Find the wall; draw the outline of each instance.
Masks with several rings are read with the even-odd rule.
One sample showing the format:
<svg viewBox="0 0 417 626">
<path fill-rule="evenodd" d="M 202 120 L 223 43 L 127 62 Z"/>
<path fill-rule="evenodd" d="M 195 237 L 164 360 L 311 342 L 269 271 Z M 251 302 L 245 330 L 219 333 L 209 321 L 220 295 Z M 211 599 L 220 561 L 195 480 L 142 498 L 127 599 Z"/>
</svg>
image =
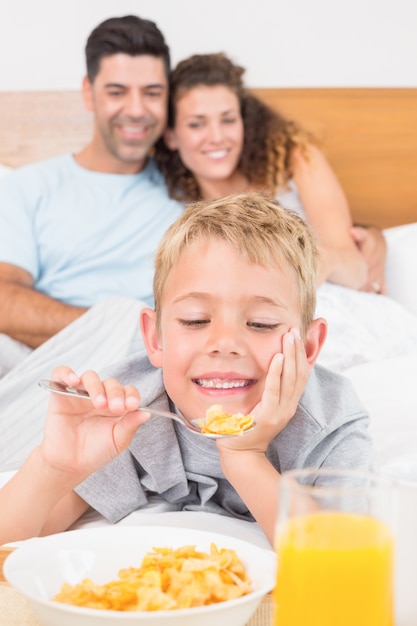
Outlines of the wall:
<svg viewBox="0 0 417 626">
<path fill-rule="evenodd" d="M 415 32 L 417 21 L 417 0 L 297 0 L 245 0 L 241 3 L 228 0 L 72 0 L 65 2 L 58 0 L 0 0 L 0 91 L 78 89 L 84 72 L 83 50 L 86 38 L 94 26 L 107 17 L 132 13 L 155 20 L 164 33 L 171 48 L 174 63 L 193 52 L 209 52 L 223 50 L 247 68 L 246 81 L 252 87 L 417 87 L 417 39 Z"/>
</svg>

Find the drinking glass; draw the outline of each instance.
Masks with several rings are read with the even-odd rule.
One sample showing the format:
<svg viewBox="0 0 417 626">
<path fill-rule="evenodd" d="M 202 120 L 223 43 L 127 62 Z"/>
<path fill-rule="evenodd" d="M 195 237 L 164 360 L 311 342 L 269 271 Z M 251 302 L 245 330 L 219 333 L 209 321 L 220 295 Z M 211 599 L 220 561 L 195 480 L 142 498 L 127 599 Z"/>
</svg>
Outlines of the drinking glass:
<svg viewBox="0 0 417 626">
<path fill-rule="evenodd" d="M 274 626 L 393 626 L 394 550 L 393 527 L 395 508 L 395 489 L 390 479 L 376 474 L 346 470 L 318 469 L 284 471 L 280 480 L 279 507 L 276 528 L 275 545 L 277 553 L 277 579 L 274 594 Z"/>
</svg>

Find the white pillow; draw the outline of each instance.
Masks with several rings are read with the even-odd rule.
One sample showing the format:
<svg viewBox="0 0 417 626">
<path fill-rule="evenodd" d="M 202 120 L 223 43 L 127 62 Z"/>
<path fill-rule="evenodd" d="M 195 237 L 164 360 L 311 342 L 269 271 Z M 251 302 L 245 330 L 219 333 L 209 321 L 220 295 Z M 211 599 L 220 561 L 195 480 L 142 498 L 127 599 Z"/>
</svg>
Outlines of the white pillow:
<svg viewBox="0 0 417 626">
<path fill-rule="evenodd" d="M 398 458 L 402 449 L 405 457 L 410 453 L 412 441 L 417 446 L 416 399 L 415 395 L 417 363 L 417 355 L 400 356 L 388 359 L 361 364 L 343 371 L 343 375 L 350 379 L 360 399 L 370 415 L 370 433 L 373 439 L 374 449 L 374 458 L 379 468 Z"/>
<path fill-rule="evenodd" d="M 410 311 L 417 315 L 417 222 L 391 228 L 384 231 L 388 246 L 386 278 L 388 293 L 390 296 L 399 302 Z"/>
</svg>

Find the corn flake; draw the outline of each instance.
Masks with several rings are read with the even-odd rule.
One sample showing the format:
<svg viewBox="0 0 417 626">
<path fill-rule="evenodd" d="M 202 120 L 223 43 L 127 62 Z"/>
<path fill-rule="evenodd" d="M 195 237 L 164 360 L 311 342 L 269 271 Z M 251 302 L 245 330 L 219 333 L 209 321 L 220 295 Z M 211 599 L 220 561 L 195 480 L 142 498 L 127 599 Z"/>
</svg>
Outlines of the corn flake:
<svg viewBox="0 0 417 626">
<path fill-rule="evenodd" d="M 215 404 L 207 409 L 205 420 L 199 420 L 199 424 L 203 433 L 225 435 L 243 435 L 244 431 L 253 426 L 254 422 L 253 416 L 240 413 L 231 414 L 227 413 L 224 413 L 222 405 L 218 404 Z"/>
<path fill-rule="evenodd" d="M 154 548 L 145 555 L 140 566 L 122 569 L 118 572 L 119 578 L 99 586 L 89 579 L 85 579 L 77 585 L 63 584 L 61 590 L 53 599 L 59 602 L 96 609 L 104 609 L 122 611 L 147 611 L 168 610 L 208 605 L 240 597 L 252 591 L 251 581 L 235 551 L 224 548 L 220 549 L 212 542 L 209 553 L 199 551 L 193 546 L 183 546 L 175 549 L 167 547 Z"/>
</svg>

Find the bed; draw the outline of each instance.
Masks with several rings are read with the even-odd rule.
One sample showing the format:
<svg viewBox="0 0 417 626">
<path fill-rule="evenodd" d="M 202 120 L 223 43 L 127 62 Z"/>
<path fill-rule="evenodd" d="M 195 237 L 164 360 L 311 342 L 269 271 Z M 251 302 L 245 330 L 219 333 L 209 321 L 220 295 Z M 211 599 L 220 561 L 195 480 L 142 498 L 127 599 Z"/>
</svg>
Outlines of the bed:
<svg viewBox="0 0 417 626">
<path fill-rule="evenodd" d="M 415 172 L 417 164 L 417 89 L 361 89 L 324 89 L 259 89 L 253 90 L 267 102 L 298 121 L 315 134 L 346 191 L 355 222 L 374 225 L 390 229 L 386 232 L 395 245 L 394 273 L 390 280 L 395 293 L 417 312 L 415 265 L 410 269 L 410 258 L 403 256 L 411 240 L 417 243 L 417 177 Z M 0 93 L 0 174 L 12 168 L 62 153 L 78 151 L 89 139 L 92 123 L 91 114 L 84 109 L 80 93 L 75 91 L 51 92 L 32 92 Z M 417 351 L 415 356 L 396 357 L 349 368 L 343 373 L 350 378 L 371 416 L 371 430 L 375 443 L 375 456 L 377 463 L 385 464 L 391 453 L 400 454 L 402 445 L 415 440 L 417 457 L 417 404 L 413 390 L 417 373 Z M 395 319 L 387 332 L 395 334 Z"/>
<path fill-rule="evenodd" d="M 355 221 L 362 223 L 371 223 L 383 228 L 414 222 L 417 218 L 417 177 L 415 173 L 417 161 L 417 88 L 355 88 L 333 88 L 277 89 L 254 89 L 256 94 L 288 116 L 299 121 L 318 138 L 345 190 Z M 0 92 L 0 164 L 13 167 L 66 152 L 79 150 L 88 140 L 91 132 L 91 114 L 84 109 L 80 91 L 45 91 L 41 92 Z"/>
</svg>

